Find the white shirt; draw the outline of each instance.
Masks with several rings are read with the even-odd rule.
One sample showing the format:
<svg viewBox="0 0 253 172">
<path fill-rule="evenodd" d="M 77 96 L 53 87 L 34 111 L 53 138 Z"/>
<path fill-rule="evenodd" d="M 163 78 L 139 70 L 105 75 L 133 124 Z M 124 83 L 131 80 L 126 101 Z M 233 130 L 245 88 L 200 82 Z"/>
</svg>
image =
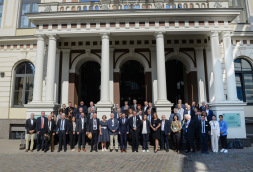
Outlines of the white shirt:
<svg viewBox="0 0 253 172">
<path fill-rule="evenodd" d="M 112 119 L 112 126 L 114 126 L 114 119 Z"/>
<path fill-rule="evenodd" d="M 188 115 L 190 115 L 190 110 L 186 111 L 188 112 Z"/>
<path fill-rule="evenodd" d="M 51 121 L 48 121 L 49 130 L 51 131 Z"/>
<path fill-rule="evenodd" d="M 165 121 L 162 121 L 161 131 L 164 131 Z"/>
<path fill-rule="evenodd" d="M 209 112 L 209 108 L 208 110 L 206 110 L 208 116 Z"/>
<path fill-rule="evenodd" d="M 81 118 L 82 124 L 82 129 L 84 129 L 84 118 Z"/>
<path fill-rule="evenodd" d="M 31 125 L 33 125 L 33 119 L 31 119 Z"/>
<path fill-rule="evenodd" d="M 143 121 L 143 123 L 142 134 L 147 134 L 147 128 L 146 121 Z"/>
</svg>

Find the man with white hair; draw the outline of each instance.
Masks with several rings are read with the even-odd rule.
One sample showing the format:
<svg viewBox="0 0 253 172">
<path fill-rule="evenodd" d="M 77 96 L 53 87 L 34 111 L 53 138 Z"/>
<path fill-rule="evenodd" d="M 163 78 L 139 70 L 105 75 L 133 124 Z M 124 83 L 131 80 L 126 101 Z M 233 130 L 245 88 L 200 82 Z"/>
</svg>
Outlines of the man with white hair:
<svg viewBox="0 0 253 172">
<path fill-rule="evenodd" d="M 194 137 L 195 133 L 195 129 L 196 129 L 195 125 L 195 121 L 193 120 L 191 120 L 191 115 L 186 114 L 185 117 L 186 122 L 185 123 L 185 132 L 186 148 L 186 153 L 191 152 L 195 153 Z"/>
<path fill-rule="evenodd" d="M 32 153 L 33 151 L 34 140 L 35 134 L 36 120 L 34 118 L 34 113 L 31 113 L 30 118 L 26 120 L 25 128 L 27 132 L 26 137 L 26 148 L 25 152 L 28 152 L 29 148 L 29 142 L 31 139 L 30 150 Z"/>
<path fill-rule="evenodd" d="M 185 112 L 183 108 L 182 109 L 181 104 L 178 104 L 178 112 L 180 115 L 181 120 L 180 121 L 183 119 L 185 113 L 183 112 Z"/>
<path fill-rule="evenodd" d="M 206 106 L 205 101 L 203 101 L 201 102 L 202 106 L 200 108 L 201 113 L 202 111 L 206 111 L 205 104 Z"/>
<path fill-rule="evenodd" d="M 111 119 L 108 120 L 108 124 L 110 139 L 110 152 L 114 151 L 113 150 L 113 141 L 115 141 L 115 151 L 118 152 L 118 129 L 119 127 L 118 120 L 114 118 L 114 114 L 112 112 L 110 115 Z"/>
</svg>

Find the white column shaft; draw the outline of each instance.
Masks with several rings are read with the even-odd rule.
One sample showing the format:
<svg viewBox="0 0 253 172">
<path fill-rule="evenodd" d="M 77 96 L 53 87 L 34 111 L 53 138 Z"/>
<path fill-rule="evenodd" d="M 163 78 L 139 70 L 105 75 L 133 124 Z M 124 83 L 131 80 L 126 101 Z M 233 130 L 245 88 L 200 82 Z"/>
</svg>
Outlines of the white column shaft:
<svg viewBox="0 0 253 172">
<path fill-rule="evenodd" d="M 55 102 L 54 96 L 54 92 L 55 88 L 54 86 L 55 80 L 55 71 L 56 53 L 56 44 L 57 40 L 55 35 L 50 35 L 49 38 L 48 54 L 47 69 L 46 89 L 46 101 L 51 102 Z"/>
<path fill-rule="evenodd" d="M 109 101 L 109 61 L 110 63 L 109 54 L 109 35 L 105 33 L 104 32 L 101 36 L 102 40 L 102 51 L 101 68 L 101 96 L 100 100 L 103 101 Z"/>
<path fill-rule="evenodd" d="M 37 42 L 36 59 L 35 71 L 34 80 L 33 97 L 33 102 L 41 102 L 42 100 L 42 95 L 43 77 L 43 69 L 44 57 L 44 53 L 45 43 L 44 36 L 38 36 Z"/>
<path fill-rule="evenodd" d="M 68 49 L 62 49 L 63 54 L 62 61 L 62 80 L 61 84 L 62 82 L 61 98 L 61 104 L 68 104 L 69 100 L 68 102 L 69 94 L 69 66 L 70 50 Z"/>
<path fill-rule="evenodd" d="M 215 97 L 214 101 L 216 102 L 220 101 L 224 101 L 224 88 L 222 74 L 222 68 L 220 56 L 220 51 L 219 36 L 217 31 L 213 32 L 212 32 L 210 37 L 211 41 L 211 45 L 212 59 L 213 70 L 214 78 L 214 93 Z"/>
<path fill-rule="evenodd" d="M 167 102 L 167 94 L 166 81 L 166 77 L 165 60 L 164 43 L 164 37 L 162 32 L 158 32 L 157 34 L 156 32 L 156 46 L 157 64 L 157 77 L 158 95 L 158 101 L 161 100 L 166 100 Z"/>
<path fill-rule="evenodd" d="M 233 101 L 233 100 L 236 101 L 239 99 L 237 97 L 236 82 L 234 68 L 233 55 L 231 41 L 231 36 L 229 31 L 225 31 L 227 32 L 223 32 L 223 44 L 224 52 L 225 64 L 226 72 L 227 90 L 227 96 L 228 100 Z"/>
</svg>

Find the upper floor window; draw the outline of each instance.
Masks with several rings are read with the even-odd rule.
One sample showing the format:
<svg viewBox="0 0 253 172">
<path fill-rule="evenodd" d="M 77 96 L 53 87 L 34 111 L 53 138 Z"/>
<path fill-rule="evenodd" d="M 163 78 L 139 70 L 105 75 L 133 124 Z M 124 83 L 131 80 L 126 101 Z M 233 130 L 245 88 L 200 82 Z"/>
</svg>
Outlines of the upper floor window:
<svg viewBox="0 0 253 172">
<path fill-rule="evenodd" d="M 36 4 L 40 3 L 41 0 L 22 0 L 21 10 L 20 21 L 20 28 L 28 28 L 35 27 L 35 25 L 31 23 L 25 14 L 26 13 L 38 12 L 38 5 Z"/>
<path fill-rule="evenodd" d="M 246 102 L 249 104 L 253 104 L 253 72 L 251 64 L 246 60 L 242 58 L 241 58 L 234 60 L 235 72 L 236 81 L 237 95 L 239 100 Z"/>
<path fill-rule="evenodd" d="M 32 101 L 33 93 L 34 74 L 35 69 L 34 68 L 33 64 L 29 62 L 23 62 L 17 66 L 15 71 L 14 86 L 14 98 L 13 105 L 16 106 L 23 106 L 23 105 L 28 103 L 28 102 Z"/>
<path fill-rule="evenodd" d="M 0 0 L 0 29 L 1 27 L 2 18 L 3 6 L 4 0 Z"/>
</svg>

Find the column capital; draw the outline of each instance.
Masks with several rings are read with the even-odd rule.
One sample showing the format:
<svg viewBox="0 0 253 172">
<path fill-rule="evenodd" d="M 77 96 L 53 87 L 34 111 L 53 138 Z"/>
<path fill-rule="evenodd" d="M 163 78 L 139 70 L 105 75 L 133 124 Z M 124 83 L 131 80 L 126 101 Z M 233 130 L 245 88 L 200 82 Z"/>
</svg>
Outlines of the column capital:
<svg viewBox="0 0 253 172">
<path fill-rule="evenodd" d="M 211 31 L 210 34 L 210 38 L 217 37 L 219 37 L 219 32 L 217 31 Z"/>
<path fill-rule="evenodd" d="M 62 54 L 66 54 L 70 53 L 71 49 L 59 49 L 64 53 Z"/>
<path fill-rule="evenodd" d="M 59 39 L 59 36 L 56 34 L 51 34 L 47 35 L 50 41 L 51 40 L 55 40 Z"/>
<path fill-rule="evenodd" d="M 42 41 L 44 41 L 46 38 L 47 37 L 43 34 L 35 34 L 35 37 L 37 37 L 37 40 Z"/>
<path fill-rule="evenodd" d="M 164 38 L 164 33 L 166 32 L 159 31 L 154 33 L 155 38 Z"/>
<path fill-rule="evenodd" d="M 103 32 L 101 33 L 100 34 L 102 39 L 109 39 L 110 37 L 110 33 L 108 32 Z"/>
<path fill-rule="evenodd" d="M 224 38 L 228 37 L 231 37 L 231 31 L 223 31 L 222 33 L 222 37 Z"/>
</svg>

